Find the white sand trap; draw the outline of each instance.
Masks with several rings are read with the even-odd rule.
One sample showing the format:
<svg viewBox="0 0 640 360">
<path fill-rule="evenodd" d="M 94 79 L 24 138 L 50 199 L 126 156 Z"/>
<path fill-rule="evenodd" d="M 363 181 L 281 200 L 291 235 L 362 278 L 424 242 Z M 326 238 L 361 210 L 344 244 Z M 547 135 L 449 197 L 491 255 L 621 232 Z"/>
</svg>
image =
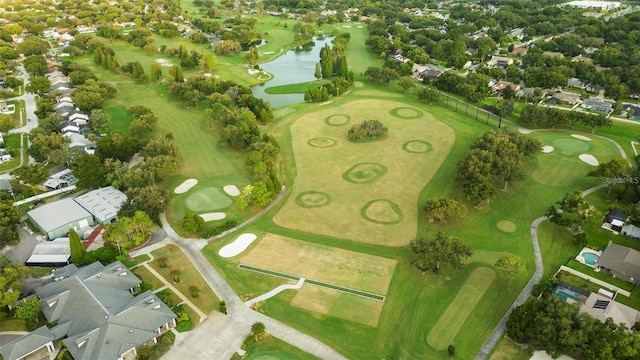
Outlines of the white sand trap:
<svg viewBox="0 0 640 360">
<path fill-rule="evenodd" d="M 237 186 L 233 185 L 225 185 L 223 188 L 224 191 L 230 196 L 235 196 L 233 197 L 240 195 L 240 191 Z"/>
<path fill-rule="evenodd" d="M 186 180 L 173 191 L 177 194 L 182 194 L 188 191 L 189 190 L 198 183 L 198 180 L 196 179 L 191 178 Z"/>
<path fill-rule="evenodd" d="M 351 28 L 351 26 L 349 25 L 344 25 L 341 27 L 346 28 Z"/>
<path fill-rule="evenodd" d="M 250 233 L 241 234 L 236 240 L 231 243 L 226 245 L 220 249 L 219 254 L 221 257 L 228 258 L 233 257 L 238 255 L 248 248 L 251 243 L 257 239 L 257 235 Z"/>
<path fill-rule="evenodd" d="M 275 51 L 266 51 L 268 52 L 263 52 L 264 55 L 270 55 L 275 53 Z"/>
<path fill-rule="evenodd" d="M 217 220 L 221 220 L 225 218 L 226 216 L 226 214 L 222 212 L 214 212 L 210 213 L 200 214 L 199 216 L 206 222 Z"/>
<path fill-rule="evenodd" d="M 543 146 L 541 150 L 544 153 L 550 153 L 554 151 L 554 147 L 552 146 L 550 146 L 546 145 L 548 146 Z"/>
<path fill-rule="evenodd" d="M 572 134 L 571 136 L 577 139 L 583 140 L 586 141 L 592 141 L 592 139 L 588 137 L 581 135 L 576 134 Z"/>
<path fill-rule="evenodd" d="M 592 155 L 590 154 L 580 154 L 579 157 L 579 159 L 588 164 L 594 166 L 598 166 L 599 164 L 598 160 Z"/>
</svg>

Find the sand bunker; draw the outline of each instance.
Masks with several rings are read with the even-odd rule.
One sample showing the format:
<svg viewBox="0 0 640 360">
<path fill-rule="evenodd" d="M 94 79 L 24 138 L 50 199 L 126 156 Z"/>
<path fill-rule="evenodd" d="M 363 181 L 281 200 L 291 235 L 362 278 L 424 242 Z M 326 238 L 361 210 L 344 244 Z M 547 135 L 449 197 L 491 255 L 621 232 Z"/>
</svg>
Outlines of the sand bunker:
<svg viewBox="0 0 640 360">
<path fill-rule="evenodd" d="M 162 58 L 158 58 L 160 59 L 155 59 L 155 62 L 160 64 L 163 67 L 170 67 L 174 65 L 166 59 Z"/>
<path fill-rule="evenodd" d="M 590 154 L 580 154 L 579 157 L 579 159 L 588 164 L 594 166 L 598 166 L 599 164 L 598 160 L 592 155 Z"/>
<path fill-rule="evenodd" d="M 217 220 L 221 220 L 225 218 L 226 216 L 226 214 L 222 212 L 214 212 L 210 213 L 200 214 L 199 216 L 206 222 Z"/>
<path fill-rule="evenodd" d="M 592 139 L 588 137 L 581 135 L 576 134 L 572 134 L 571 136 L 577 139 L 583 140 L 586 141 L 592 141 Z"/>
<path fill-rule="evenodd" d="M 191 178 L 186 180 L 181 184 L 177 187 L 175 188 L 174 192 L 177 194 L 182 194 L 188 191 L 189 190 L 198 183 L 198 180 L 196 179 Z"/>
<path fill-rule="evenodd" d="M 230 196 L 235 196 L 233 197 L 240 195 L 240 190 L 234 185 L 225 185 L 223 188 L 224 191 Z"/>
<path fill-rule="evenodd" d="M 235 240 L 231 243 L 226 245 L 220 249 L 219 254 L 221 257 L 228 258 L 236 256 L 243 252 L 251 243 L 257 239 L 257 235 L 250 233 L 242 234 Z"/>
<path fill-rule="evenodd" d="M 543 146 L 541 150 L 544 153 L 550 153 L 554 151 L 554 147 L 552 146 Z"/>
</svg>

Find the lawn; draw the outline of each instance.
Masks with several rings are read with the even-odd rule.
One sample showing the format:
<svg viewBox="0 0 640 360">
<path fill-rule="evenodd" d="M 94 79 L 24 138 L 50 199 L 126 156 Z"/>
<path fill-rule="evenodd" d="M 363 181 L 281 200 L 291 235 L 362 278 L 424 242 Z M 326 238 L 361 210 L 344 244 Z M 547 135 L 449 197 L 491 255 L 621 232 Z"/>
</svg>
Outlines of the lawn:
<svg viewBox="0 0 640 360">
<path fill-rule="evenodd" d="M 4 162 L 0 165 L 0 171 L 10 170 L 15 168 L 19 166 L 20 164 L 21 157 L 23 153 L 23 149 L 21 147 L 21 134 L 13 134 L 4 136 L 4 139 L 6 148 L 11 148 L 15 150 L 15 156 L 10 161 Z"/>
<path fill-rule="evenodd" d="M 290 196 L 275 218 L 276 223 L 285 227 L 321 234 L 372 243 L 396 246 L 405 245 L 416 236 L 417 224 L 417 208 L 415 203 L 420 191 L 435 173 L 446 157 L 455 139 L 453 130 L 420 110 L 395 101 L 354 100 L 310 113 L 301 114 L 291 128 L 292 143 L 298 176 L 290 190 Z M 388 136 L 379 142 L 353 143 L 345 137 L 350 127 L 369 119 L 378 119 L 389 129 Z M 412 151 L 414 145 L 423 145 L 422 150 Z"/>
<path fill-rule="evenodd" d="M 489 358 L 489 360 L 529 360 L 532 356 L 534 352 L 530 349 L 523 349 L 517 344 L 504 336 L 497 344 L 493 352 Z"/>
<path fill-rule="evenodd" d="M 188 298 L 204 313 L 210 313 L 218 308 L 219 300 L 215 294 L 200 275 L 186 256 L 181 252 L 171 252 L 166 247 L 153 251 L 152 254 L 155 258 L 162 257 L 167 257 L 169 260 L 167 268 L 161 268 L 156 262 L 152 262 L 151 266 L 176 287 L 182 294 Z M 179 269 L 182 273 L 180 276 L 181 281 L 177 284 L 173 282 L 173 278 L 170 274 L 173 269 Z M 194 298 L 190 296 L 189 287 L 194 285 L 200 288 L 200 293 L 198 297 Z"/>
<path fill-rule="evenodd" d="M 246 354 L 242 359 L 249 360 L 314 360 L 320 359 L 295 347 L 273 336 L 263 340 L 248 348 Z M 267 327 L 267 333 L 269 330 Z"/>
<path fill-rule="evenodd" d="M 475 121 L 437 106 L 428 106 L 415 102 L 414 95 L 392 92 L 386 88 L 367 84 L 354 90 L 330 109 L 317 105 L 293 106 L 268 127 L 278 139 L 285 155 L 282 171 L 288 188 L 286 203 L 252 225 L 246 231 L 275 234 L 328 246 L 397 260 L 396 268 L 377 324 L 363 322 L 355 316 L 349 319 L 306 300 L 306 306 L 301 306 L 302 298 L 329 297 L 327 293 L 308 295 L 304 291 L 283 293 L 263 304 L 261 311 L 313 335 L 335 347 L 347 357 L 370 358 L 420 358 L 447 359 L 446 346 L 454 344 L 459 358 L 472 358 L 499 320 L 533 273 L 533 255 L 530 236 L 531 221 L 545 214 L 546 209 L 566 193 L 578 189 L 586 189 L 598 183 L 598 179 L 585 177 L 593 168 L 577 158 L 582 150 L 604 161 L 620 155 L 611 143 L 588 134 L 592 139 L 585 150 L 585 141 L 571 137 L 572 132 L 536 132 L 531 135 L 546 143 L 559 139 L 577 140 L 557 143 L 558 151 L 539 155 L 529 162 L 524 180 L 510 185 L 506 192 L 499 192 L 494 200 L 477 210 L 468 204 L 469 212 L 464 218 L 448 225 L 431 224 L 421 220 L 420 204 L 430 198 L 441 197 L 463 200 L 459 186 L 454 182 L 457 162 L 464 156 L 471 141 L 489 128 Z M 356 156 L 350 150 L 347 155 L 318 158 L 316 153 L 332 151 L 347 140 L 339 134 L 357 121 L 354 115 L 342 110 L 361 99 L 403 103 L 376 112 L 376 118 L 388 113 L 395 119 L 412 115 L 410 107 L 425 113 L 418 121 L 429 121 L 429 135 L 439 132 L 431 124 L 439 122 L 455 131 L 455 138 L 446 158 L 432 174 L 419 178 L 418 201 L 410 216 L 402 208 L 404 218 L 415 217 L 418 236 L 431 236 L 437 231 L 444 231 L 470 244 L 475 253 L 462 270 L 445 270 L 441 275 L 421 274 L 409 263 L 410 255 L 407 247 L 390 247 L 383 244 L 362 241 L 361 234 L 354 236 L 348 232 L 354 225 L 344 219 L 345 226 L 330 232 L 324 222 L 335 224 L 338 220 L 317 213 L 332 206 L 348 193 L 338 194 L 325 190 L 328 182 L 357 188 L 384 182 L 391 172 L 389 164 L 381 160 L 387 156 L 385 142 L 371 143 L 370 158 L 342 164 L 343 158 Z M 538 228 L 546 278 L 579 249 L 568 232 L 544 221 Z M 269 291 L 262 283 L 269 276 L 238 270 L 230 261 L 220 259 L 216 254 L 221 244 L 211 244 L 203 251 L 238 293 Z M 507 254 L 520 255 L 525 262 L 528 275 L 515 279 L 511 291 L 506 291 L 507 277 L 494 266 L 496 259 Z M 471 284 L 482 287 L 478 281 L 468 282 L 475 272 L 489 271 L 496 277 L 482 288 L 478 298 L 469 298 Z M 569 167 L 556 184 L 548 184 L 550 171 Z M 389 205 L 372 214 L 362 211 L 359 215 L 393 216 L 393 207 Z M 362 229 L 367 238 L 379 236 L 373 222 Z M 290 221 L 283 227 L 283 215 L 298 217 L 298 221 Z M 431 329 L 441 329 L 442 336 L 430 335 Z M 450 306 L 463 309 L 469 314 L 448 310 Z M 406 149 L 429 148 L 411 143 Z M 394 170 L 403 166 L 405 161 L 399 159 L 394 166 Z M 361 195 L 351 201 L 368 202 Z M 410 181 L 402 179 L 403 186 L 411 186 Z M 393 232 L 393 242 L 401 235 Z M 272 286 L 285 280 L 272 280 Z M 333 162 L 333 166 L 323 167 L 326 162 Z M 395 116 L 388 112 L 396 107 Z M 394 133 L 390 124 L 390 136 Z"/>
<path fill-rule="evenodd" d="M 150 285 L 154 289 L 158 289 L 164 286 L 164 283 L 161 281 L 154 275 L 144 266 L 139 266 L 132 270 L 134 274 L 140 278 L 143 282 Z"/>
<path fill-rule="evenodd" d="M 270 87 L 264 90 L 267 94 L 292 94 L 296 93 L 300 94 L 305 92 L 307 90 L 314 89 L 329 82 L 325 80 L 320 80 L 316 81 L 310 82 L 291 84 Z"/>
</svg>

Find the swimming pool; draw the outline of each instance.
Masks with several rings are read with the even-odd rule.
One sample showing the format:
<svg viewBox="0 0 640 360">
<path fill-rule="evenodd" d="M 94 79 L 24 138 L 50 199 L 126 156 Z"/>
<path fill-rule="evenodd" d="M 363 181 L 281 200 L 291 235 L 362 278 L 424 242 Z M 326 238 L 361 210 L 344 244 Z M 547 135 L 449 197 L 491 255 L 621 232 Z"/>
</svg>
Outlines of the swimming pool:
<svg viewBox="0 0 640 360">
<path fill-rule="evenodd" d="M 598 260 L 600 256 L 594 253 L 588 252 L 584 252 L 580 255 L 582 255 L 587 265 L 595 265 L 596 261 Z"/>
<path fill-rule="evenodd" d="M 576 302 L 580 302 L 580 298 L 573 294 L 571 294 L 562 290 L 558 289 L 555 295 L 561 298 L 565 301 L 567 301 L 567 299 L 570 299 Z"/>
</svg>

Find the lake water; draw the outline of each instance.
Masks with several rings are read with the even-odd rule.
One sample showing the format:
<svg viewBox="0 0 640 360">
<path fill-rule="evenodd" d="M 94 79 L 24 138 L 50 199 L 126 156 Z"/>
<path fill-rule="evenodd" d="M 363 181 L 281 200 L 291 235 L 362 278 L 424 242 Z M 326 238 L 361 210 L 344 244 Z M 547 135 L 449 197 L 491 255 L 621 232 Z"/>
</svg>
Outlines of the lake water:
<svg viewBox="0 0 640 360">
<path fill-rule="evenodd" d="M 332 37 L 316 38 L 313 39 L 313 44 L 294 50 L 287 51 L 285 54 L 268 63 L 260 64 L 262 70 L 271 74 L 274 78 L 262 85 L 257 85 L 252 88 L 254 96 L 270 103 L 272 108 L 278 108 L 293 104 L 304 102 L 304 94 L 266 94 L 265 89 L 271 87 L 282 85 L 314 81 L 315 65 L 319 62 L 320 50 L 326 43 L 331 44 Z"/>
</svg>

